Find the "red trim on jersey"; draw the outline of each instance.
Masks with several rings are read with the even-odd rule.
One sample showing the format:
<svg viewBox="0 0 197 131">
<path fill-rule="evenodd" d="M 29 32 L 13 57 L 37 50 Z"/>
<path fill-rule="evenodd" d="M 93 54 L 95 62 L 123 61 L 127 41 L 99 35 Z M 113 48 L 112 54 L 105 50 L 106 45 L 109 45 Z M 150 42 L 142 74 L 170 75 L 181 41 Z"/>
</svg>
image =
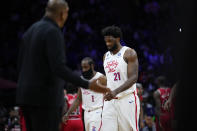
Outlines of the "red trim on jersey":
<svg viewBox="0 0 197 131">
<path fill-rule="evenodd" d="M 136 126 L 137 131 L 138 131 L 138 127 L 137 118 L 137 106 L 136 99 L 135 90 L 134 93 L 133 92 L 135 99 L 135 114 Z"/>
<path fill-rule="evenodd" d="M 102 116 L 104 105 L 104 100 L 103 98 L 103 103 L 101 115 L 101 121 L 100 126 L 98 130 L 99 131 L 100 131 L 100 130 L 102 126 Z"/>
</svg>

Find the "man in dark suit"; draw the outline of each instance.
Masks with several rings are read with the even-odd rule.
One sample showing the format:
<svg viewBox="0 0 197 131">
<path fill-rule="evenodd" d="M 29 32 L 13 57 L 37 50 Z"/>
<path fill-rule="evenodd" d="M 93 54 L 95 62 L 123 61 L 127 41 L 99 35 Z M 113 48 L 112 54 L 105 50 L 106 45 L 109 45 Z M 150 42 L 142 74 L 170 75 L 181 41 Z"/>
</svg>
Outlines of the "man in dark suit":
<svg viewBox="0 0 197 131">
<path fill-rule="evenodd" d="M 88 88 L 97 92 L 104 93 L 110 90 L 97 84 L 96 81 L 90 82 L 90 83 L 81 79 L 80 77 L 76 75 L 66 66 L 65 61 L 64 38 L 60 28 L 62 28 L 67 18 L 69 8 L 67 3 L 63 0 L 51 0 L 47 3 L 46 12 L 44 18 L 37 22 L 32 25 L 26 32 L 23 37 L 21 46 L 19 54 L 19 61 L 18 65 L 19 75 L 16 100 L 17 104 L 21 107 L 24 114 L 27 130 L 28 131 L 59 131 L 59 124 L 61 120 L 61 114 L 64 102 L 63 88 L 66 81 L 70 82 L 78 86 L 88 89 Z"/>
</svg>

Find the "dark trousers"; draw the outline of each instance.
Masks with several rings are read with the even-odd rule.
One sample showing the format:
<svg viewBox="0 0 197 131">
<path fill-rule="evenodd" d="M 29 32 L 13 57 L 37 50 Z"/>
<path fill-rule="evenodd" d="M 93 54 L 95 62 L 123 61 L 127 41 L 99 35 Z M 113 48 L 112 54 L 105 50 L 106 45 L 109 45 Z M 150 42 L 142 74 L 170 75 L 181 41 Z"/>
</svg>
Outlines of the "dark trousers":
<svg viewBox="0 0 197 131">
<path fill-rule="evenodd" d="M 22 110 L 24 115 L 26 126 L 27 131 L 58 131 L 60 130 L 60 126 L 62 113 L 62 107 L 41 107 L 29 106 L 25 106 L 21 108 L 23 109 Z"/>
</svg>

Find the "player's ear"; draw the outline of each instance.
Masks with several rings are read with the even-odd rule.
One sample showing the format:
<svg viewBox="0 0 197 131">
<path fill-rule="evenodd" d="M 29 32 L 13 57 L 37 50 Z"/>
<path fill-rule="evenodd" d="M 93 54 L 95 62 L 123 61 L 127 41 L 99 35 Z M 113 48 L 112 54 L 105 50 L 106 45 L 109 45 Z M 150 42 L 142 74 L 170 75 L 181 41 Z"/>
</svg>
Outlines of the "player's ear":
<svg viewBox="0 0 197 131">
<path fill-rule="evenodd" d="M 118 42 L 120 42 L 120 37 L 117 37 L 116 40 Z"/>
<path fill-rule="evenodd" d="M 64 18 L 64 13 L 62 9 L 60 12 L 60 16 L 61 22 Z"/>
</svg>

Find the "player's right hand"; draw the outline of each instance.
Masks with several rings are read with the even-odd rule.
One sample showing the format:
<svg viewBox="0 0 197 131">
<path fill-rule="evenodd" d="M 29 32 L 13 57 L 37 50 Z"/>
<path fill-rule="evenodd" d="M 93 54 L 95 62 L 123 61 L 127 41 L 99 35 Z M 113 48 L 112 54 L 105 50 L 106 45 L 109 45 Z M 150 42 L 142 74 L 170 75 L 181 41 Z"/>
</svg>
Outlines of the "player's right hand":
<svg viewBox="0 0 197 131">
<path fill-rule="evenodd" d="M 103 85 L 99 84 L 98 79 L 94 79 L 96 80 L 90 81 L 89 85 L 89 89 L 96 92 L 106 94 L 108 92 L 110 92 L 110 89 Z"/>
</svg>

